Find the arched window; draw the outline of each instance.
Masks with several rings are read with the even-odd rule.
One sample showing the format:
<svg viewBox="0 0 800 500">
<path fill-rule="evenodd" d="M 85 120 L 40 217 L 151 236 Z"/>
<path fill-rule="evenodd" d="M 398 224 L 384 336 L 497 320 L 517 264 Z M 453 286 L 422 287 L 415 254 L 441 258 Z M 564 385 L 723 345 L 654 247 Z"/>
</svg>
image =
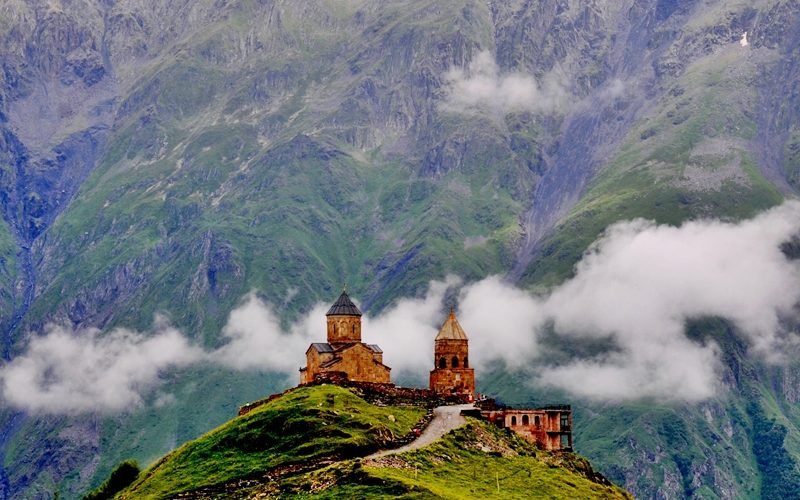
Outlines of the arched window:
<svg viewBox="0 0 800 500">
<path fill-rule="evenodd" d="M 337 326 L 334 322 L 333 327 L 333 334 L 336 335 L 337 331 Z"/>
<path fill-rule="evenodd" d="M 455 356 L 453 356 L 452 361 L 452 367 L 454 368 L 458 368 L 459 364 L 459 361 L 457 357 Z"/>
<path fill-rule="evenodd" d="M 529 425 L 529 416 L 527 415 L 523 415 L 522 418 L 522 425 Z"/>
<path fill-rule="evenodd" d="M 538 415 L 534 417 L 534 422 L 537 427 L 540 426 L 540 418 Z"/>
<path fill-rule="evenodd" d="M 356 326 L 354 323 L 352 326 L 352 334 L 355 335 L 356 331 Z"/>
<path fill-rule="evenodd" d="M 468 368 L 469 366 L 468 362 L 468 358 L 469 357 L 465 356 L 463 362 L 463 366 L 464 368 Z"/>
<path fill-rule="evenodd" d="M 516 416 L 512 416 L 511 419 L 511 424 L 512 426 L 516 426 L 517 425 L 517 421 Z"/>
<path fill-rule="evenodd" d="M 441 357 L 439 361 L 439 368 L 443 369 L 446 368 L 446 361 L 445 357 Z"/>
</svg>

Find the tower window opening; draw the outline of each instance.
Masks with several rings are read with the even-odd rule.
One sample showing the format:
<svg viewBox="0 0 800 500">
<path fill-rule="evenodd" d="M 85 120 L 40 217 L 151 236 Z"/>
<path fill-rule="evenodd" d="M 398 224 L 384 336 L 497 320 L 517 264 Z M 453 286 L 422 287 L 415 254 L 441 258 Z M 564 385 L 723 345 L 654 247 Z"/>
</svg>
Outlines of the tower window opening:
<svg viewBox="0 0 800 500">
<path fill-rule="evenodd" d="M 534 417 L 534 422 L 537 427 L 540 426 L 540 418 L 538 415 Z"/>
<path fill-rule="evenodd" d="M 464 368 L 468 368 L 469 366 L 468 362 L 468 358 L 469 357 L 465 356 L 463 362 L 463 366 Z"/>
<path fill-rule="evenodd" d="M 516 426 L 517 424 L 517 420 L 516 416 L 512 416 L 511 419 L 511 424 L 512 426 Z"/>
<path fill-rule="evenodd" d="M 443 368 L 442 369 L 446 368 L 446 361 L 445 357 L 441 357 L 439 361 L 439 368 Z"/>
<path fill-rule="evenodd" d="M 529 425 L 529 416 L 527 415 L 523 415 L 522 418 L 522 425 Z"/>
<path fill-rule="evenodd" d="M 459 361 L 457 357 L 455 355 L 452 359 L 452 367 L 454 368 L 458 368 L 459 364 Z"/>
</svg>

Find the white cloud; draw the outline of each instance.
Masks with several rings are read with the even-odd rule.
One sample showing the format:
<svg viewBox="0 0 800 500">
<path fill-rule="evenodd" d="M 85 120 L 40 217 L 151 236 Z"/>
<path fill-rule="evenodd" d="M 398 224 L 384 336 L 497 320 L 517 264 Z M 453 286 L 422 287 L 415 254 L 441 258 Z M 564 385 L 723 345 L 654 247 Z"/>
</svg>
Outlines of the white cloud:
<svg viewBox="0 0 800 500">
<path fill-rule="evenodd" d="M 626 83 L 622 80 L 618 78 L 613 78 L 602 87 L 601 86 L 597 95 L 600 99 L 607 100 L 613 100 L 622 97 L 626 91 Z"/>
<path fill-rule="evenodd" d="M 501 358 L 513 368 L 520 368 L 528 364 L 539 351 L 536 332 L 546 317 L 539 299 L 527 292 L 515 287 L 495 276 L 470 285 L 461 290 L 459 309 L 459 320 L 470 339 L 470 357 L 476 365 L 486 367 L 493 361 Z"/>
<path fill-rule="evenodd" d="M 688 222 L 680 227 L 660 226 L 641 220 L 617 224 L 610 228 L 578 265 L 576 277 L 558 288 L 548 300 L 547 308 L 554 314 L 557 327 L 565 331 L 613 333 L 628 332 L 633 337 L 645 325 L 651 327 L 650 337 L 672 337 L 676 331 L 682 331 L 681 320 L 706 315 L 722 316 L 734 321 L 750 336 L 756 347 L 765 351 L 775 346 L 779 315 L 788 314 L 800 296 L 800 269 L 781 252 L 780 245 L 800 229 L 800 203 L 792 202 L 738 224 L 709 221 Z"/>
<path fill-rule="evenodd" d="M 475 56 L 466 69 L 452 68 L 444 74 L 445 98 L 441 107 L 448 112 L 491 111 L 497 113 L 507 113 L 515 111 L 538 111 L 549 112 L 556 111 L 568 103 L 569 93 L 564 83 L 564 78 L 556 71 L 549 72 L 539 83 L 533 76 L 518 72 L 501 72 L 491 53 L 483 50 Z"/>
<path fill-rule="evenodd" d="M 433 340 L 445 318 L 442 314 L 445 294 L 449 288 L 457 286 L 461 280 L 452 276 L 444 280 L 431 282 L 425 295 L 418 298 L 404 298 L 399 300 L 383 312 L 375 317 L 365 316 L 362 333 L 364 342 L 378 344 L 384 352 L 384 363 L 392 367 L 392 377 L 403 375 L 427 384 L 428 371 L 433 368 Z"/>
<path fill-rule="evenodd" d="M 74 413 L 89 411 L 120 411 L 141 403 L 141 394 L 158 383 L 159 374 L 165 370 L 190 364 L 201 359 L 204 355 L 200 349 L 191 346 L 183 335 L 159 319 L 156 323 L 156 332 L 150 336 L 124 329 L 116 329 L 102 336 L 98 330 L 88 330 L 77 333 L 52 325 L 45 335 L 32 338 L 26 351 L 3 367 L 1 380 L 4 397 L 12 405 L 36 412 Z"/>
<path fill-rule="evenodd" d="M 577 267 L 574 277 L 540 297 L 493 277 L 463 286 L 457 278 L 431 282 L 426 293 L 418 298 L 402 298 L 377 316 L 364 316 L 363 341 L 380 345 L 394 377 L 410 375 L 422 384 L 433 365 L 433 340 L 446 312 L 445 295 L 448 289 L 459 286 L 459 318 L 469 336 L 472 364 L 482 371 L 499 360 L 530 375 L 532 383 L 558 387 L 579 396 L 607 400 L 658 398 L 670 400 L 699 400 L 715 395 L 720 385 L 720 357 L 716 343 L 699 344 L 685 334 L 686 321 L 703 316 L 718 316 L 733 321 L 750 342 L 753 351 L 771 360 L 779 360 L 795 337 L 782 330 L 782 320 L 791 317 L 800 299 L 800 262 L 789 260 L 778 247 L 800 231 L 800 202 L 789 202 L 744 222 L 697 221 L 670 228 L 642 220 L 616 223 L 592 246 Z M 309 343 L 325 341 L 325 304 L 318 304 L 286 330 L 271 306 L 251 293 L 231 314 L 222 332 L 228 343 L 210 352 L 190 344 L 186 337 L 159 318 L 149 335 L 118 328 L 102 336 L 96 329 L 76 332 L 53 326 L 42 336 L 33 336 L 25 352 L 0 368 L 0 387 L 7 402 L 30 411 L 65 413 L 121 411 L 141 403 L 145 392 L 154 389 L 162 372 L 199 362 L 214 363 L 242 370 L 284 372 L 295 381 Z M 549 358 L 542 332 L 550 328 L 566 343 L 583 339 L 613 341 L 617 349 L 591 357 L 555 362 Z M 156 397 L 156 404 L 169 404 L 169 395 Z"/>
<path fill-rule="evenodd" d="M 160 408 L 171 405 L 177 402 L 177 398 L 171 393 L 161 392 L 157 393 L 153 404 L 156 408 Z"/>
<path fill-rule="evenodd" d="M 260 300 L 255 294 L 251 292 L 242 305 L 232 311 L 223 330 L 223 336 L 230 341 L 213 353 L 212 357 L 215 361 L 236 369 L 287 372 L 296 371 L 305 362 L 305 352 L 311 342 L 323 340 L 319 334 L 325 335 L 325 305 L 317 304 L 302 320 L 292 326 L 289 332 L 284 332 L 272 306 Z"/>
<path fill-rule="evenodd" d="M 540 348 L 537 338 L 548 321 L 563 339 L 613 339 L 620 349 L 596 359 L 579 360 L 552 367 L 547 359 L 538 359 L 532 371 L 540 383 L 560 387 L 578 395 L 603 399 L 659 398 L 694 400 L 711 397 L 719 387 L 718 356 L 716 344 L 701 345 L 685 337 L 686 320 L 706 316 L 724 317 L 736 324 L 749 340 L 754 351 L 774 360 L 792 340 L 781 332 L 780 319 L 791 315 L 793 306 L 800 301 L 800 264 L 789 260 L 778 247 L 800 229 L 800 203 L 791 202 L 738 224 L 715 221 L 689 222 L 679 227 L 661 226 L 642 220 L 614 224 L 580 261 L 575 276 L 544 297 L 533 297 L 492 278 L 466 288 L 462 295 L 463 323 L 479 349 L 472 357 L 478 361 L 500 358 L 518 367 L 538 355 Z"/>
</svg>

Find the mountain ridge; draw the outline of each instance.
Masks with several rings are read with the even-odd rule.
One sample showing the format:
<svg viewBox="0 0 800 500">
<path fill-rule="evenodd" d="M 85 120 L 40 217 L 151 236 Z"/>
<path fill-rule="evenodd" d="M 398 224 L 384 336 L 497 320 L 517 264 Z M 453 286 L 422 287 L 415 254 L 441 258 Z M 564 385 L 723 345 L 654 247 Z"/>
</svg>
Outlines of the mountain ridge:
<svg viewBox="0 0 800 500">
<path fill-rule="evenodd" d="M 614 221 L 642 217 L 673 225 L 696 218 L 743 219 L 798 193 L 797 78 L 798 10 L 792 2 L 773 0 L 577 2 L 412 1 L 378 6 L 370 2 L 192 1 L 185 0 L 67 1 L 11 0 L 0 6 L 0 130 L 0 199 L 4 223 L 0 225 L 0 322 L 5 360 L 23 352 L 29 339 L 54 322 L 75 329 L 125 327 L 148 331 L 156 314 L 164 314 L 202 346 L 218 347 L 227 314 L 252 290 L 281 301 L 281 315 L 291 319 L 334 292 L 345 279 L 361 291 L 366 311 L 381 311 L 399 297 L 421 294 L 431 279 L 455 273 L 470 281 L 496 274 L 508 275 L 527 288 L 542 289 L 563 281 L 591 242 Z M 99 483 L 118 461 L 133 455 L 143 463 L 223 422 L 236 406 L 287 384 L 281 375 L 196 368 L 164 376 L 175 384 L 176 402 L 158 408 L 154 400 L 124 415 L 75 418 L 2 410 L 2 496 L 70 494 Z M 635 405 L 608 413 L 631 416 L 636 425 L 610 454 L 592 443 L 592 461 L 639 497 L 680 496 L 732 497 L 742 487 L 735 476 L 761 478 L 753 452 L 751 400 L 787 429 L 787 451 L 796 460 L 800 455 L 792 377 L 740 354 L 734 329 L 708 325 L 731 349 L 731 380 L 748 379 L 754 387 L 723 402 L 678 409 Z M 468 67 L 485 51 L 498 67 L 491 78 L 532 78 L 542 93 L 550 76 L 568 97 L 569 106 L 447 110 L 454 88 L 447 72 Z M 735 452 L 716 451 L 704 414 L 722 415 L 732 407 Z M 692 437 L 689 465 L 661 451 L 669 446 L 668 418 L 680 418 Z M 505 385 L 515 374 L 496 372 L 482 383 L 509 400 L 537 400 L 544 392 L 515 382 L 518 394 Z M 605 441 L 600 429 L 578 419 L 586 443 Z M 727 465 L 717 476 L 706 472 L 718 457 Z M 739 44 L 746 30 L 750 46 Z M 132 437 L 128 426 L 144 429 Z M 599 409 L 586 402 L 587 415 Z M 170 422 L 154 430 L 152 421 Z"/>
</svg>

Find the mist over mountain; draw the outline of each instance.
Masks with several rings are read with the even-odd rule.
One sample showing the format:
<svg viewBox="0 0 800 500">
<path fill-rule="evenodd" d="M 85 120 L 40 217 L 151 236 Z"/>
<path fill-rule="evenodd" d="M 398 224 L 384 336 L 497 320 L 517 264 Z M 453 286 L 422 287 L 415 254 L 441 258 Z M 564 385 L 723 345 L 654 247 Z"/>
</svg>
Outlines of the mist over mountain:
<svg viewBox="0 0 800 500">
<path fill-rule="evenodd" d="M 798 290 L 796 197 L 800 188 L 799 76 L 800 6 L 784 0 L 507 1 L 7 0 L 0 5 L 0 323 L 4 404 L 0 410 L 0 498 L 74 496 L 100 483 L 118 461 L 132 456 L 144 464 L 229 419 L 238 405 L 295 384 L 290 355 L 324 333 L 316 304 L 331 302 L 345 281 L 367 315 L 365 334 L 379 340 L 402 382 L 429 368 L 414 346 L 434 331 L 448 305 L 456 305 L 485 356 L 477 377 L 479 391 L 515 403 L 574 402 L 577 451 L 639 498 L 764 498 L 800 489 L 800 378 L 794 361 Z M 496 331 L 487 319 L 499 310 L 507 321 Z"/>
</svg>

